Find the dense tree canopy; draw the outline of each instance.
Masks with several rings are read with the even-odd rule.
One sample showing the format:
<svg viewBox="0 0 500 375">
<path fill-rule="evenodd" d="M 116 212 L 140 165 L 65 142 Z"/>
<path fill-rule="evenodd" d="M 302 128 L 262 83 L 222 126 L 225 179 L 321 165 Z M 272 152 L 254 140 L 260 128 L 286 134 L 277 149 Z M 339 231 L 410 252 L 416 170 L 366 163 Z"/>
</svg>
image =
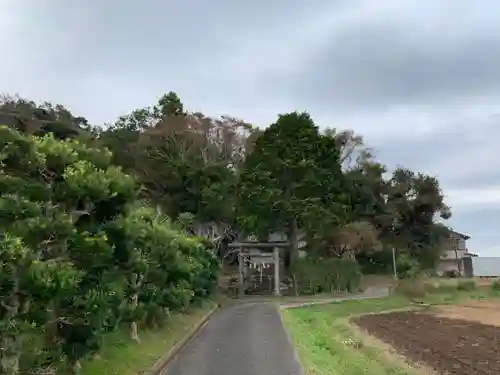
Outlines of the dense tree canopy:
<svg viewBox="0 0 500 375">
<path fill-rule="evenodd" d="M 252 231 L 279 231 L 285 228 L 292 243 L 291 259 L 287 259 L 287 265 L 296 257 L 298 228 L 306 228 L 312 232 L 326 226 L 337 226 L 344 222 L 348 211 L 349 196 L 346 190 L 339 160 L 339 155 L 333 138 L 322 135 L 308 114 L 294 112 L 279 116 L 277 122 L 269 126 L 257 140 L 253 151 L 246 160 L 241 173 L 238 189 L 238 207 L 241 213 L 243 225 Z"/>
<path fill-rule="evenodd" d="M 375 158 L 372 150 L 365 146 L 363 136 L 350 130 L 326 129 L 321 133 L 308 114 L 295 112 L 283 115 L 263 132 L 250 124 L 230 117 L 214 118 L 187 111 L 179 97 L 173 92 L 167 92 L 152 106 L 133 110 L 107 127 L 92 126 L 82 117 L 75 116 L 62 106 L 45 103 L 41 105 L 15 97 L 4 98 L 0 106 L 0 115 L 4 123 L 27 134 L 43 135 L 51 132 L 57 139 L 74 138 L 96 147 L 107 146 L 112 152 L 112 162 L 134 176 L 143 187 L 141 197 L 156 205 L 174 219 L 185 213 L 193 215 L 193 233 L 206 235 L 220 242 L 224 237 L 252 232 L 262 235 L 266 231 L 283 231 L 289 233 L 295 226 L 313 239 L 333 238 L 353 232 L 351 228 L 363 228 L 364 234 L 356 230 L 356 236 L 375 237 L 386 245 L 395 244 L 427 263 L 438 258 L 436 248 L 443 236 L 435 222 L 437 216 L 448 217 L 450 210 L 444 204 L 438 181 L 434 178 L 401 168 L 394 170 L 389 178 L 387 168 Z M 330 253 L 339 254 L 344 252 L 332 248 Z M 428 250 L 432 256 L 423 255 Z"/>
<path fill-rule="evenodd" d="M 3 97 L 0 104 L 0 160 L 0 347 L 10 349 L 0 351 L 0 373 L 19 374 L 21 363 L 29 363 L 22 357 L 24 340 L 37 332 L 47 336 L 29 362 L 31 367 L 56 369 L 60 357 L 75 369 L 80 359 L 99 351 L 100 335 L 126 323 L 134 340 L 140 340 L 138 323 L 154 326 L 162 323 L 171 311 L 180 310 L 213 292 L 219 263 L 213 253 L 224 256 L 227 241 L 251 235 L 265 238 L 272 232 L 286 233 L 291 245 L 285 256 L 286 267 L 297 261 L 299 236 L 307 240 L 308 266 L 316 267 L 325 258 L 374 263 L 390 264 L 384 254 L 393 246 L 398 254 L 423 268 L 432 268 L 439 257 L 447 229 L 437 218 L 448 219 L 451 214 L 435 177 L 402 168 L 389 171 L 365 144 L 362 136 L 350 130 L 328 129 L 320 130 L 309 114 L 295 112 L 279 115 L 275 122 L 263 130 L 232 117 L 215 118 L 188 111 L 175 92 L 168 92 L 150 107 L 135 109 L 108 125 L 90 124 L 61 105 L 46 103 L 40 104 L 17 97 Z M 349 263 L 338 263 L 335 269 L 341 269 Z"/>
<path fill-rule="evenodd" d="M 6 126 L 0 126 L 0 260 L 0 373 L 17 374 L 28 359 L 21 358 L 26 338 L 38 333 L 46 337 L 41 346 L 27 349 L 37 354 L 30 358 L 37 371 L 53 367 L 62 360 L 76 370 L 79 360 L 99 350 L 100 335 L 121 323 L 130 323 L 132 338 L 138 340 L 137 321 L 158 322 L 169 311 L 176 311 L 209 294 L 215 286 L 217 263 L 211 252 L 207 251 L 202 241 L 183 233 L 168 220 L 161 220 L 152 208 L 142 207 L 138 200 L 140 187 L 133 176 L 123 173 L 120 167 L 112 164 L 112 155 L 106 148 L 92 149 L 77 140 L 57 140 L 51 131 L 41 137 L 24 135 Z"/>
</svg>

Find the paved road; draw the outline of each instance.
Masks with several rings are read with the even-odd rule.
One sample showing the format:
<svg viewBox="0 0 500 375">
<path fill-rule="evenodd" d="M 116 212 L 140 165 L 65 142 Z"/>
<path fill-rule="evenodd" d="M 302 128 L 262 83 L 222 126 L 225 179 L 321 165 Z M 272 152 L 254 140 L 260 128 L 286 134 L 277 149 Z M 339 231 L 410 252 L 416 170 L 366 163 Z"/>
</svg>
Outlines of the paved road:
<svg viewBox="0 0 500 375">
<path fill-rule="evenodd" d="M 184 349 L 170 363 L 161 375 L 304 375 L 293 348 L 283 327 L 278 306 L 272 303 L 259 302 L 236 305 L 219 310 L 209 321 L 196 337 L 190 341 Z M 318 303 L 327 303 L 337 300 L 376 298 L 387 296 L 389 292 L 387 288 L 369 288 L 362 294 L 328 300 L 318 301 Z M 299 302 L 287 305 L 290 307 L 303 304 Z"/>
<path fill-rule="evenodd" d="M 388 287 L 382 286 L 378 287 L 370 287 L 366 289 L 364 293 L 360 294 L 354 294 L 341 297 L 327 298 L 315 300 L 310 300 L 305 299 L 302 301 L 287 302 L 281 303 L 281 306 L 285 308 L 295 307 L 299 307 L 307 305 L 328 304 L 328 303 L 345 301 L 350 300 L 356 300 L 387 297 L 390 295 L 390 291 Z"/>
<path fill-rule="evenodd" d="M 303 373 L 292 346 L 283 327 L 278 309 L 273 303 L 258 303 L 229 307 L 218 311 L 201 331 L 169 364 L 163 374 L 168 375 L 302 375 Z"/>
</svg>

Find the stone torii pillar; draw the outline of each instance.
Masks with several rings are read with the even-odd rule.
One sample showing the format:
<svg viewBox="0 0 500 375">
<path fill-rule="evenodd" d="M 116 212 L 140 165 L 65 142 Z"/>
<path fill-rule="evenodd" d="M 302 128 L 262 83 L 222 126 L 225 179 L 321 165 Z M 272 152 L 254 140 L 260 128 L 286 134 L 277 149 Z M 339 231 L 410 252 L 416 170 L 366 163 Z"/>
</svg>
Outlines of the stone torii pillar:
<svg viewBox="0 0 500 375">
<path fill-rule="evenodd" d="M 280 285 L 281 287 L 280 278 L 280 254 L 279 247 L 274 247 L 273 249 L 274 263 L 274 295 L 276 296 L 280 296 Z"/>
<path fill-rule="evenodd" d="M 240 298 L 244 297 L 245 285 L 244 275 L 244 271 L 245 263 L 244 265 L 245 260 L 243 255 L 242 254 L 242 249 L 241 247 L 238 253 L 238 270 L 239 268 L 238 277 L 239 284 L 238 287 L 238 293 Z"/>
<path fill-rule="evenodd" d="M 274 295 L 277 296 L 281 295 L 280 268 L 280 249 L 289 246 L 288 241 L 270 241 L 266 242 L 248 241 L 242 242 L 234 242 L 229 244 L 229 248 L 238 248 L 238 278 L 239 284 L 238 293 L 239 297 L 243 297 L 246 289 L 247 273 L 247 268 L 245 263 L 246 259 L 245 255 L 246 255 L 245 249 L 261 248 L 268 249 L 268 255 L 271 248 L 273 250 L 272 255 L 268 258 L 272 258 L 272 261 L 268 262 L 274 264 Z"/>
</svg>

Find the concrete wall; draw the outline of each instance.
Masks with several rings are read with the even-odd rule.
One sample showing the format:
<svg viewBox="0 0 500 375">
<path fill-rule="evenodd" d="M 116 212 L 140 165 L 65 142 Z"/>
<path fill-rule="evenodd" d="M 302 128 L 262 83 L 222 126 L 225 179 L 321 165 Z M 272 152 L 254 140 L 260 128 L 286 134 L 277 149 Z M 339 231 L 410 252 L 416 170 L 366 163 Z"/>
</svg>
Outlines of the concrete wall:
<svg viewBox="0 0 500 375">
<path fill-rule="evenodd" d="M 459 272 L 458 263 L 455 259 L 442 259 L 438 264 L 436 271 L 438 275 L 443 276 L 448 272 L 452 271 Z M 463 264 L 462 260 L 459 261 L 461 262 L 460 271 L 464 272 L 463 271 Z"/>
<path fill-rule="evenodd" d="M 457 250 L 456 255 L 454 250 L 448 250 L 444 252 L 442 256 L 442 259 L 447 259 L 456 260 L 456 256 L 458 256 L 458 258 L 462 258 L 465 257 L 466 250 Z"/>
</svg>

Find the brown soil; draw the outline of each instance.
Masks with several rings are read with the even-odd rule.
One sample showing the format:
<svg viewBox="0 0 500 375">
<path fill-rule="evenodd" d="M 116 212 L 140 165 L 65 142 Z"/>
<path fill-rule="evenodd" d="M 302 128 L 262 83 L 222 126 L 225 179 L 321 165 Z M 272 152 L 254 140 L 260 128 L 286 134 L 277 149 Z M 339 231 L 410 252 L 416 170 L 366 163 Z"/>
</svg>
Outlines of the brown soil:
<svg viewBox="0 0 500 375">
<path fill-rule="evenodd" d="M 444 318 L 456 319 L 460 319 L 478 323 L 500 327 L 500 306 L 497 305 L 495 308 L 489 307 L 470 306 L 464 305 L 466 306 L 453 306 L 441 307 L 435 310 L 434 311 L 437 316 Z"/>
<path fill-rule="evenodd" d="M 494 300 L 472 300 L 465 302 L 461 303 L 462 306 L 490 309 L 500 309 L 500 300 L 496 299 L 492 299 Z"/>
<path fill-rule="evenodd" d="M 418 363 L 423 363 L 441 373 L 460 375 L 487 375 L 500 374 L 500 327 L 484 324 L 480 324 L 465 320 L 445 318 L 428 313 L 406 311 L 374 315 L 366 315 L 354 319 L 354 323 L 383 341 L 391 345 L 400 353 L 404 355 L 411 361 Z"/>
<path fill-rule="evenodd" d="M 409 367 L 412 369 L 411 374 L 428 375 L 442 375 L 423 363 L 410 362 L 405 356 L 397 352 L 394 347 L 381 340 L 373 335 L 366 334 L 366 331 L 351 323 L 350 328 L 354 335 L 354 337 L 365 345 L 374 348 L 376 348 L 382 357 L 388 363 L 396 364 L 398 367 L 405 368 Z"/>
</svg>

